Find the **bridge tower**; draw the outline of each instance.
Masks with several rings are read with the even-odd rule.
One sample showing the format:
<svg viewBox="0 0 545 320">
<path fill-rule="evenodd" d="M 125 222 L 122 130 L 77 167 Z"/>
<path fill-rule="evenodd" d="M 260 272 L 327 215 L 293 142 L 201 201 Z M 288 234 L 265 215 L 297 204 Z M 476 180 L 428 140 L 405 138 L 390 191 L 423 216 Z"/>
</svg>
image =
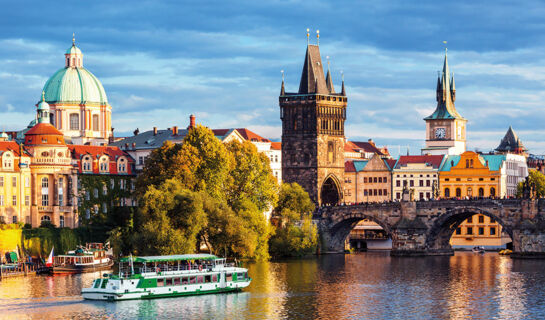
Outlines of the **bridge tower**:
<svg viewBox="0 0 545 320">
<path fill-rule="evenodd" d="M 307 44 L 306 53 L 298 92 L 292 93 L 285 92 L 283 79 L 279 98 L 280 116 L 282 123 L 282 165 L 283 181 L 288 183 L 297 182 L 308 192 L 312 200 L 317 204 L 332 204 L 341 202 L 344 179 L 344 146 L 345 142 L 344 127 L 346 116 L 347 99 L 343 79 L 341 93 L 335 93 L 329 66 L 325 77 L 318 45 Z"/>
</svg>

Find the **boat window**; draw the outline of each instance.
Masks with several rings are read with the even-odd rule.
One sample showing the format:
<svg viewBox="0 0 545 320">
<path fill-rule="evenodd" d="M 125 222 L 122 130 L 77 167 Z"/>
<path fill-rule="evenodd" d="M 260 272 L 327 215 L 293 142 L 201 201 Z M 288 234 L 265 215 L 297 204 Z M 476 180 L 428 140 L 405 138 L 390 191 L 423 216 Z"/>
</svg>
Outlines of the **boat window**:
<svg viewBox="0 0 545 320">
<path fill-rule="evenodd" d="M 98 288 L 100 285 L 101 280 L 100 279 L 96 279 L 94 284 L 94 288 Z"/>
<path fill-rule="evenodd" d="M 107 282 L 108 284 L 108 279 L 103 279 L 102 282 L 101 288 L 104 288 L 102 289 L 106 288 Z"/>
<path fill-rule="evenodd" d="M 164 285 L 164 279 L 157 279 L 157 287 L 163 287 Z"/>
<path fill-rule="evenodd" d="M 241 280 L 245 279 L 244 273 L 238 273 L 237 276 L 237 280 Z"/>
<path fill-rule="evenodd" d="M 182 284 L 188 284 L 189 282 L 187 277 L 183 277 L 182 280 Z"/>
<path fill-rule="evenodd" d="M 196 282 L 196 277 L 192 276 L 194 277 L 190 277 L 189 280 L 190 284 L 195 284 Z"/>
<path fill-rule="evenodd" d="M 180 285 L 181 281 L 181 278 L 174 278 L 174 285 Z"/>
<path fill-rule="evenodd" d="M 171 286 L 173 283 L 173 279 L 171 278 L 167 278 L 166 281 L 166 286 Z"/>
<path fill-rule="evenodd" d="M 198 276 L 197 279 L 197 283 L 203 283 L 203 276 Z"/>
<path fill-rule="evenodd" d="M 225 281 L 232 281 L 232 274 L 230 273 L 226 273 L 225 276 Z"/>
<path fill-rule="evenodd" d="M 211 275 L 206 275 L 204 279 L 205 284 L 206 283 L 210 283 L 211 281 Z"/>
<path fill-rule="evenodd" d="M 212 282 L 218 282 L 218 278 L 217 274 L 213 274 L 212 277 Z"/>
</svg>

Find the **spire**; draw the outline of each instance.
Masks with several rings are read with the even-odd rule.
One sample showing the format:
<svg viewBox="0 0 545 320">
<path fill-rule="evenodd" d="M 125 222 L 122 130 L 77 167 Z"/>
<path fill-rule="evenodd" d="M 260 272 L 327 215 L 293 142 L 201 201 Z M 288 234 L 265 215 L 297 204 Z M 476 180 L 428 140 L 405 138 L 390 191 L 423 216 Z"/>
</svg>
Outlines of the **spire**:
<svg viewBox="0 0 545 320">
<path fill-rule="evenodd" d="M 310 94 L 314 93 L 323 94 L 328 94 L 328 91 L 326 83 L 320 54 L 318 46 L 309 44 L 307 47 L 305 59 L 301 76 L 300 85 L 298 93 L 301 94 Z"/>
<path fill-rule="evenodd" d="M 452 73 L 451 82 L 451 89 L 450 87 L 452 100 L 454 102 L 456 98 L 455 94 L 456 90 L 455 87 L 454 72 Z"/>
<path fill-rule="evenodd" d="M 282 82 L 281 87 L 280 96 L 284 96 L 285 94 L 284 76 L 284 70 L 281 70 L 282 76 Z"/>
<path fill-rule="evenodd" d="M 344 80 L 344 74 L 341 70 L 342 84 L 341 95 L 343 96 L 347 96 L 346 95 Z"/>
<path fill-rule="evenodd" d="M 327 69 L 326 82 L 327 88 L 330 94 L 336 93 L 335 92 L 334 87 L 332 81 L 332 79 L 330 71 L 330 65 L 329 56 L 326 57 L 327 60 L 328 70 Z"/>
<path fill-rule="evenodd" d="M 506 153 L 523 153 L 528 150 L 524 146 L 522 142 L 510 125 L 505 135 L 502 139 L 499 146 L 495 150 L 499 152 Z"/>
</svg>

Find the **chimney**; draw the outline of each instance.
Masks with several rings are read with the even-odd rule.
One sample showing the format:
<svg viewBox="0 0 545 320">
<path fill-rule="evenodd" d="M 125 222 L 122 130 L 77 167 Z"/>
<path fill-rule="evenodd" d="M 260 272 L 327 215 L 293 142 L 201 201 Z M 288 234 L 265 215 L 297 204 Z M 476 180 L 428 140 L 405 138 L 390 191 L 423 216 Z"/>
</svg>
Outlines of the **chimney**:
<svg viewBox="0 0 545 320">
<path fill-rule="evenodd" d="M 173 126 L 172 131 L 173 131 L 173 135 L 176 135 L 174 136 L 178 135 L 178 126 Z"/>
<path fill-rule="evenodd" d="M 157 135 L 157 127 L 153 127 L 153 132 L 154 136 Z"/>
<path fill-rule="evenodd" d="M 134 151 L 136 147 L 136 143 L 134 141 L 132 144 L 132 148 Z"/>
<path fill-rule="evenodd" d="M 125 150 L 128 150 L 129 147 L 129 143 L 125 143 Z"/>
<path fill-rule="evenodd" d="M 191 114 L 190 117 L 190 123 L 188 127 L 188 129 L 191 129 L 195 127 L 195 115 Z"/>
</svg>

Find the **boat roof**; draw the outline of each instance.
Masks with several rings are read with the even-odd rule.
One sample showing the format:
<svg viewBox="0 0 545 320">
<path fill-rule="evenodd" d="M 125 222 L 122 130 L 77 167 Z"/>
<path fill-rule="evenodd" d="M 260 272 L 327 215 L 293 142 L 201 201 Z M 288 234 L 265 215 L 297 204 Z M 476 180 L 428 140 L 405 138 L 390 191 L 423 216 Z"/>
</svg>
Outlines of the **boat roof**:
<svg viewBox="0 0 545 320">
<path fill-rule="evenodd" d="M 212 260 L 219 259 L 217 256 L 209 254 L 184 254 L 180 255 L 175 255 L 153 256 L 146 256 L 132 257 L 132 261 L 135 262 L 147 263 L 148 262 L 162 262 L 175 261 L 198 260 Z M 130 262 L 131 257 L 123 257 L 120 262 Z"/>
</svg>

